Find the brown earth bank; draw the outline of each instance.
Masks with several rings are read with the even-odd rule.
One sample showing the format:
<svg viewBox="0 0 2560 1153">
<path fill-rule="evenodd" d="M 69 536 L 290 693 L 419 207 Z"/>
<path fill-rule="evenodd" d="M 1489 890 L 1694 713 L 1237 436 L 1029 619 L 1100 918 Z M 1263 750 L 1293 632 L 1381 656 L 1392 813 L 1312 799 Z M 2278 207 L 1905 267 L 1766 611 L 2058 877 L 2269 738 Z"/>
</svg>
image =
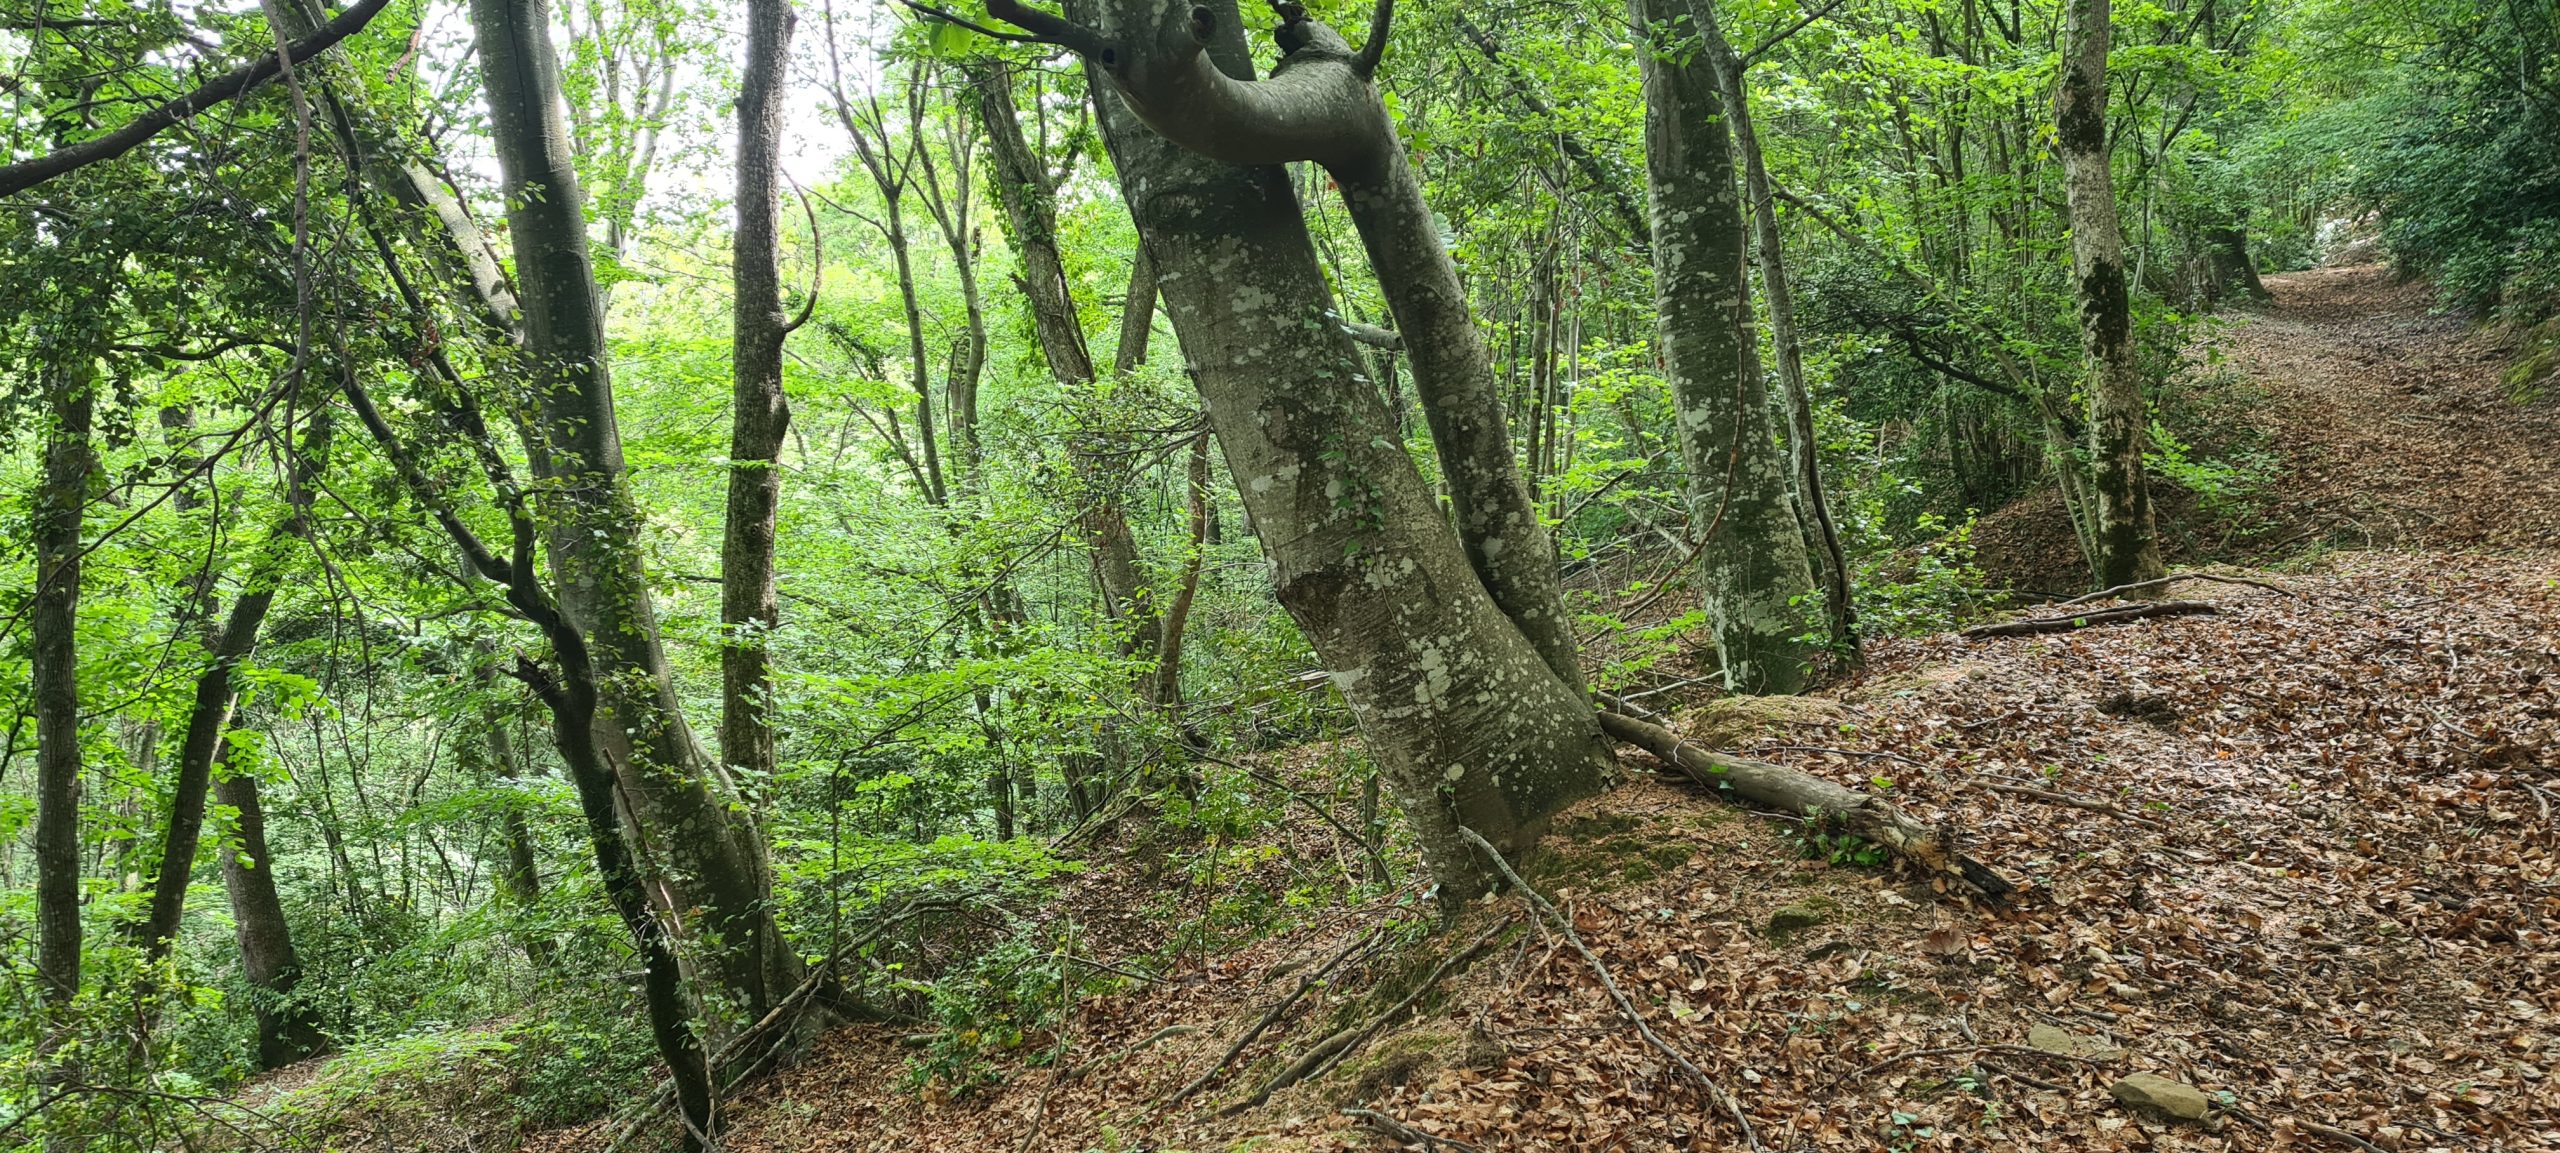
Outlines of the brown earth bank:
<svg viewBox="0 0 2560 1153">
<path fill-rule="evenodd" d="M 1291 930 L 1077 1004 L 1062 1035 L 1035 1038 L 968 1092 L 919 1072 L 917 1025 L 844 1028 L 734 1102 L 731 1151 L 1284 1150 L 2343 1149 L 2560 1150 L 2560 887 L 2560 412 L 2512 403 L 2494 384 L 2499 352 L 2373 266 L 2269 277 L 2275 305 L 2239 319 L 2222 338 L 2228 364 L 2264 394 L 2269 436 L 2289 450 L 2261 518 L 2233 530 L 2240 549 L 2297 555 L 2272 589 L 2193 585 L 2219 612 L 2048 636 L 1973 641 L 1949 635 L 1878 643 L 1866 673 L 1823 696 L 1790 702 L 1687 699 L 1674 726 L 1695 739 L 1858 785 L 1963 833 L 1967 851 L 2024 886 L 2005 906 L 1984 907 L 1874 864 L 1820 829 L 1740 811 L 1630 753 L 1634 781 L 1562 817 L 1527 877 L 1575 928 L 1571 939 L 1517 895 L 1482 902 L 1437 933 L 1369 934 L 1420 918 L 1418 893 L 1309 913 Z M 1163 954 L 1128 879 L 1102 864 L 1060 894 L 1054 915 L 1112 926 L 1119 951 Z M 1327 1071 L 1253 1104 L 1257 1089 L 1347 1029 L 1360 1041 Z M 610 1124 L 538 1139 L 542 1153 L 602 1149 Z M 1359 856 L 1311 822 L 1286 851 Z M 1334 752 L 1317 746 L 1261 766 L 1285 777 Z M 1605 988 L 1604 971 L 1663 1046 L 1650 1045 Z M 1732 1095 L 1722 1107 L 1663 1048 Z"/>
</svg>

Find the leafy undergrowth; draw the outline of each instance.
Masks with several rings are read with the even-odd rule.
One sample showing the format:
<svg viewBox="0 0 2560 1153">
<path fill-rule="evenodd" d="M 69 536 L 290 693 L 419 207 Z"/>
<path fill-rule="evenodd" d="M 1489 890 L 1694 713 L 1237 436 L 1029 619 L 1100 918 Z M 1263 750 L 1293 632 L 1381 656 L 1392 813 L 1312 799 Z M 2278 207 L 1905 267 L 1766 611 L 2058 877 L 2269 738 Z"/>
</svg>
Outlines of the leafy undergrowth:
<svg viewBox="0 0 2560 1153">
<path fill-rule="evenodd" d="M 2353 1148 L 2507 1150 L 2560 1148 L 2560 1088 L 2549 1075 L 2560 1025 L 2554 804 L 2560 785 L 2560 555 L 2460 559 L 2354 553 L 2280 578 L 2293 593 L 2220 588 L 2223 613 L 2040 638 L 1967 641 L 1946 635 L 1879 646 L 1872 671 L 1827 699 L 1739 724 L 1730 703 L 1689 709 L 1680 727 L 1892 796 L 1917 815 L 1964 829 L 1974 854 L 2027 886 L 2007 908 L 1979 908 L 1678 783 L 1644 775 L 1564 816 L 1529 879 L 1568 913 L 1659 1034 L 1734 1093 L 1767 1148 Z M 1614 1009 L 1590 964 L 1511 896 L 1470 908 L 1455 926 L 1345 964 L 1181 1107 L 1160 1107 L 1321 963 L 1385 922 L 1419 916 L 1407 894 L 1308 916 L 1300 928 L 1075 1007 L 1058 1062 L 1015 1061 L 973 1094 L 912 1085 L 911 1027 L 851 1027 L 737 1102 L 732 1150 L 1329 1150 L 1397 1147 L 1340 1109 L 1353 1105 L 1482 1149 L 1740 1149 L 1738 1127 L 1702 1101 Z M 1223 1112 L 1321 1039 L 1398 1003 L 1430 966 L 1507 920 L 1515 927 L 1334 1071 L 1230 1117 Z M 2114 1101 L 2109 1086 L 2141 1071 L 2199 1088 L 2214 1110 L 2204 1123 L 2161 1120 Z M 2074 1034 L 2085 1056 L 2059 1057 L 2029 1045 L 2038 1026 Z M 545 1150 L 597 1148 L 593 1131 L 551 1135 Z M 1984 787 L 2023 786 L 2085 807 Z"/>
</svg>

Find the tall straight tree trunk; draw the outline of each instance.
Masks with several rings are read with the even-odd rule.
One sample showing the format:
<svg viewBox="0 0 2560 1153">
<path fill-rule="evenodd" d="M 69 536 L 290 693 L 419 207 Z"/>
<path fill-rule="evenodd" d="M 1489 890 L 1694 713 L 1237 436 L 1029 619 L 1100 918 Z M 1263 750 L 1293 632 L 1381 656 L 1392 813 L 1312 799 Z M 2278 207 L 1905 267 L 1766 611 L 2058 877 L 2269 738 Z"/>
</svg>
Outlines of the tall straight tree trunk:
<svg viewBox="0 0 2560 1153">
<path fill-rule="evenodd" d="M 80 894 L 80 797 L 83 766 L 76 640 L 84 515 L 88 481 L 96 460 L 91 443 L 96 381 L 93 367 L 82 354 L 47 369 L 48 430 L 43 475 L 34 510 L 37 587 L 30 613 L 31 708 L 35 715 L 37 758 L 35 856 L 37 871 L 37 978 L 40 999 L 57 1009 L 70 1005 L 81 985 L 82 949 Z"/>
<path fill-rule="evenodd" d="M 1712 0 L 1698 0 L 1704 46 L 1716 69 L 1736 148 L 1742 157 L 1750 215 L 1756 230 L 1756 248 L 1789 430 L 1787 441 L 1798 501 L 1808 527 L 1815 573 L 1823 585 L 1833 647 L 1845 660 L 1857 661 L 1859 648 L 1847 561 L 1821 475 L 1812 406 L 1804 368 L 1790 275 L 1786 267 L 1783 235 L 1774 214 L 1774 193 L 1750 113 L 1744 63 L 1723 36 Z"/>
<path fill-rule="evenodd" d="M 2066 0 L 2064 36 L 2064 69 L 2056 99 L 2058 141 L 2065 169 L 2074 278 L 2084 350 L 2091 378 L 2092 487 L 2096 508 L 2094 577 L 2099 588 L 2153 579 L 2164 574 L 2143 458 L 2148 436 L 2147 402 L 2132 340 L 2129 283 L 2123 260 L 2121 230 L 2112 177 L 2108 116 L 2108 56 L 2111 37 L 2111 0 Z"/>
<path fill-rule="evenodd" d="M 770 781 L 777 765 L 772 725 L 768 640 L 778 618 L 776 559 L 781 456 L 791 415 L 783 381 L 783 353 L 790 322 L 784 313 L 780 272 L 778 162 L 793 16 L 789 0 L 748 0 L 748 39 L 738 102 L 737 225 L 733 240 L 733 406 L 725 532 L 721 555 L 723 701 L 721 747 L 726 764 L 750 781 Z"/>
<path fill-rule="evenodd" d="M 275 880 L 259 787 L 255 776 L 243 769 L 218 774 L 212 790 L 217 801 L 237 812 L 235 842 L 225 844 L 220 860 L 246 979 L 256 991 L 251 1007 L 257 1023 L 257 1060 L 259 1069 L 276 1069 L 321 1051 L 327 1044 L 317 1007 L 296 994 L 302 970 Z"/>
<path fill-rule="evenodd" d="M 238 694 L 234 681 L 235 669 L 254 652 L 263 626 L 284 578 L 287 559 L 296 542 L 305 536 L 315 480 L 327 462 L 334 422 L 331 409 L 324 405 L 312 409 L 303 441 L 292 454 L 285 482 L 286 514 L 261 543 L 225 620 L 206 640 L 210 664 L 196 677 L 187 722 L 175 762 L 176 776 L 156 874 L 144 920 L 132 930 L 147 959 L 155 962 L 168 956 L 174 945 L 200 844 L 204 807 Z"/>
<path fill-rule="evenodd" d="M 1402 447 L 1377 434 L 1393 422 L 1339 325 L 1324 275 L 1285 171 L 1275 166 L 1239 168 L 1209 158 L 1150 131 L 1120 99 L 1102 97 L 1104 136 L 1218 441 L 1272 565 L 1275 590 L 1355 711 L 1448 901 L 1484 891 L 1487 871 L 1456 831 L 1471 826 L 1508 851 L 1525 850 L 1555 811 L 1606 786 L 1614 765 L 1591 708 L 1492 601 Z M 1142 0 L 1080 0 L 1079 17 L 1097 21 L 1130 68 L 1198 52 L 1186 13 Z M 1233 3 L 1209 5 L 1217 66 L 1231 79 L 1252 74 Z M 1089 53 L 1089 75 L 1098 91 L 1113 83 Z"/>
<path fill-rule="evenodd" d="M 590 715 L 594 752 L 622 781 L 635 826 L 666 854 L 676 874 L 673 915 L 701 912 L 695 931 L 735 1013 L 752 1022 L 799 981 L 800 962 L 781 937 L 773 916 L 766 846 L 726 769 L 703 751 L 685 721 L 664 654 L 641 555 L 641 519 L 627 486 L 580 190 L 570 156 L 547 6 L 542 0 L 474 0 L 471 6 L 518 277 L 537 475 L 543 479 L 560 610 L 590 646 L 598 700 Z"/>
<path fill-rule="evenodd" d="M 1788 465 L 1774 437 L 1751 313 L 1745 261 L 1745 236 L 1724 106 L 1712 60 L 1687 46 L 1690 10 L 1685 0 L 1633 0 L 1630 13 L 1645 37 L 1638 54 L 1643 77 L 1648 174 L 1652 197 L 1656 311 L 1662 357 L 1675 405 L 1681 453 L 1691 476 L 1692 531 L 1700 535 L 1705 607 L 1716 636 L 1727 686 L 1742 693 L 1791 693 L 1802 687 L 1811 650 L 1802 640 L 1808 621 L 1798 602 L 1814 590 L 1804 536 L 1790 503 Z"/>
</svg>

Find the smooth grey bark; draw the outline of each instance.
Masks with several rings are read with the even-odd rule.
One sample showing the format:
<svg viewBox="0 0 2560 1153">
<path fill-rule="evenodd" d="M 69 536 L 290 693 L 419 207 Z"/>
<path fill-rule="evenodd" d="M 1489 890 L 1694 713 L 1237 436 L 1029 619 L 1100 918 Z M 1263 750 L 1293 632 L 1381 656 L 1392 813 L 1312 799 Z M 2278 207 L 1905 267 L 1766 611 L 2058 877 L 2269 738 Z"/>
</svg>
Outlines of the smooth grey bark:
<svg viewBox="0 0 2560 1153">
<path fill-rule="evenodd" d="M 1148 355 L 1157 300 L 1157 283 L 1153 265 L 1141 246 L 1133 261 L 1128 286 L 1125 294 L 1114 364 L 1115 373 L 1125 376 L 1144 364 Z"/>
<path fill-rule="evenodd" d="M 233 672 L 255 651 L 263 624 L 280 589 L 292 544 L 306 534 L 314 480 L 327 461 L 335 421 L 330 408 L 313 408 L 302 443 L 293 451 L 285 480 L 285 515 L 260 545 L 223 623 L 204 639 L 210 664 L 196 676 L 186 724 L 177 753 L 170 806 L 162 836 L 159 861 L 144 917 L 130 932 L 150 962 L 165 959 L 173 948 L 200 845 L 204 808 L 218 762 L 225 756 L 225 737 L 237 698 Z"/>
<path fill-rule="evenodd" d="M 1487 594 L 1403 448 L 1381 434 L 1394 426 L 1349 339 L 1333 324 L 1330 292 L 1285 171 L 1223 164 L 1149 130 L 1116 96 L 1102 93 L 1104 136 L 1157 276 L 1160 296 L 1205 402 L 1215 435 L 1272 565 L 1273 588 L 1351 704 L 1448 900 L 1482 892 L 1488 878 L 1456 830 L 1473 826 L 1513 853 L 1528 848 L 1554 811 L 1607 785 L 1615 768 L 1587 699 L 1558 676 Z M 1182 11 L 1143 0 L 1086 0 L 1078 14 L 1114 40 L 1117 58 L 1151 68 L 1165 55 L 1196 55 Z M 1220 4 L 1213 41 L 1222 68 L 1251 74 L 1232 4 Z M 1111 84 L 1091 55 L 1097 91 Z"/>
<path fill-rule="evenodd" d="M 1818 444 L 1795 313 L 1791 278 L 1786 266 L 1783 235 L 1775 216 L 1772 186 L 1750 112 L 1745 63 L 1724 38 L 1712 0 L 1699 0 L 1700 30 L 1708 57 L 1715 67 L 1743 167 L 1770 329 L 1789 431 L 1787 443 L 1799 507 L 1805 518 L 1815 575 L 1823 587 L 1833 648 L 1845 661 L 1857 662 L 1860 652 L 1847 560 L 1821 475 Z"/>
<path fill-rule="evenodd" d="M 641 518 L 627 486 L 579 184 L 571 161 L 546 4 L 539 0 L 473 0 L 471 7 L 516 264 L 535 468 L 540 479 L 560 611 L 591 651 L 596 707 L 574 711 L 593 725 L 593 752 L 623 783 L 632 822 L 665 855 L 674 872 L 671 915 L 688 922 L 736 1013 L 755 1021 L 800 979 L 801 961 L 782 939 L 771 907 L 769 861 L 764 841 L 726 768 L 704 751 L 685 722 L 664 653 L 640 552 Z"/>
<path fill-rule="evenodd" d="M 2107 71 L 2111 29 L 2111 0 L 2066 0 L 2063 36 L 2063 72 L 2056 96 L 2057 139 L 2065 170 L 2074 280 L 2084 351 L 2090 376 L 2091 487 L 2095 509 L 2095 585 L 2102 588 L 2154 579 L 2166 572 L 2159 549 L 2142 453 L 2148 442 L 2147 401 L 2132 338 L 2128 281 L 2111 169 Z"/>
<path fill-rule="evenodd" d="M 1632 0 L 1629 11 L 1643 38 L 1638 53 L 1643 78 L 1648 176 L 1652 199 L 1654 286 L 1661 355 L 1675 405 L 1679 447 L 1690 474 L 1691 531 L 1699 535 L 1704 604 L 1717 640 L 1727 686 L 1738 693 L 1792 693 L 1803 686 L 1811 650 L 1802 639 L 1810 620 L 1799 604 L 1814 588 L 1804 537 L 1789 499 L 1789 469 L 1774 435 L 1751 312 L 1743 224 L 1724 104 L 1712 60 L 1686 41 L 1694 35 L 1686 0 Z"/>
<path fill-rule="evenodd" d="M 230 770 L 226 762 L 217 773 L 212 792 L 218 803 L 235 810 L 234 837 L 223 846 L 220 861 L 246 980 L 257 990 L 251 1006 L 257 1025 L 257 1062 L 260 1069 L 276 1069 L 321 1051 L 328 1045 L 316 1006 L 296 995 L 302 970 L 274 876 L 257 778 L 245 771 Z"/>
<path fill-rule="evenodd" d="M 776 740 L 770 719 L 771 697 L 768 640 L 779 618 L 776 561 L 781 455 L 792 415 L 784 387 L 784 342 L 792 326 L 783 306 L 780 263 L 778 166 L 791 33 L 795 19 L 788 0 L 748 0 L 746 56 L 737 104 L 736 229 L 733 238 L 733 392 L 729 471 L 721 561 L 723 713 L 720 734 L 724 763 L 749 781 L 769 781 L 776 768 Z"/>
<path fill-rule="evenodd" d="M 1231 76 L 1210 60 L 1204 44 L 1239 32 L 1233 13 L 1204 6 L 1158 21 L 1143 40 L 1095 32 L 1006 0 L 995 0 L 990 13 L 1039 33 L 1054 33 L 1097 65 L 1134 115 L 1166 139 L 1207 159 L 1243 166 L 1313 161 L 1335 178 L 1397 327 L 1449 486 L 1461 542 L 1481 583 L 1560 679 L 1579 692 L 1584 684 L 1553 545 L 1515 457 L 1506 415 L 1458 274 L 1372 77 L 1386 43 L 1392 3 L 1378 5 L 1367 44 L 1356 53 L 1336 31 L 1289 6 L 1276 36 L 1286 55 L 1267 80 L 1252 80 L 1249 66 Z"/>
<path fill-rule="evenodd" d="M 87 482 L 97 462 L 91 439 L 95 402 L 95 370 L 84 354 L 73 354 L 47 369 L 47 432 L 42 480 L 37 491 L 32 527 L 37 586 L 30 611 L 30 705 L 34 714 L 37 749 L 35 854 L 37 923 L 36 975 L 40 1000 L 57 1010 L 68 1006 L 79 992 L 82 969 L 80 823 L 82 752 L 76 640 Z"/>
</svg>

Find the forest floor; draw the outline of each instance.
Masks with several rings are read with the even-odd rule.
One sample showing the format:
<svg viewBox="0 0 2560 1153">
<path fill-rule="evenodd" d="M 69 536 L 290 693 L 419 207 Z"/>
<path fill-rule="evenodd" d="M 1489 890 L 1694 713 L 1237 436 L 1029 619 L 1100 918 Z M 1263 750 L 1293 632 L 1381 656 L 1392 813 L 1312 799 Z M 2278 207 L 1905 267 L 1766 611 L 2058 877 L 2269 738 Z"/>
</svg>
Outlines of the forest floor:
<svg viewBox="0 0 2560 1153">
<path fill-rule="evenodd" d="M 2259 391 L 2285 456 L 2272 509 L 2241 528 L 2291 560 L 2249 573 L 2285 591 L 2197 584 L 2220 613 L 2030 638 L 1970 640 L 1947 634 L 1880 643 L 1862 676 L 1801 703 L 1689 701 L 1673 726 L 1693 739 L 1880 789 L 1920 817 L 1963 829 L 1971 853 L 2024 886 L 2005 906 L 1985 907 L 1806 845 L 1798 827 L 1736 810 L 1628 755 L 1634 781 L 1565 815 L 1529 879 L 1562 909 L 1659 1036 L 1730 1091 L 1766 1149 L 2560 1150 L 2560 623 L 2560 409 L 2517 407 L 2495 388 L 2496 356 L 2457 323 L 2425 314 L 2423 293 L 2362 267 L 2269 278 L 2278 299 L 2224 334 L 2227 362 Z M 1737 1123 L 1702 1097 L 1613 1007 L 1596 968 L 1514 896 L 1471 907 L 1446 934 L 1345 962 L 1180 1107 L 1161 1107 L 1319 966 L 1410 905 L 1406 897 L 1308 916 L 1299 928 L 1073 1009 L 1061 1062 L 1011 1064 L 975 1093 L 912 1089 L 910 1027 L 849 1027 L 735 1103 L 735 1151 L 1322 1150 L 1410 1148 L 1340 1110 L 1356 1105 L 1462 1150 L 1748 1149 Z M 1379 1016 L 1446 955 L 1469 960 L 1338 1069 L 1249 1108 L 1228 1108 L 1336 1030 Z M 2171 1120 L 2117 1101 L 2110 1088 L 2140 1072 L 2189 1086 L 2204 1121 Z M 1060 897 L 1064 912 L 1120 924 L 1142 896 L 1099 868 Z M 595 1128 L 545 1136 L 542 1150 L 600 1148 Z M 1342 853 L 1314 826 L 1298 853 Z M 1275 760 L 1301 769 L 1319 748 Z"/>
</svg>

